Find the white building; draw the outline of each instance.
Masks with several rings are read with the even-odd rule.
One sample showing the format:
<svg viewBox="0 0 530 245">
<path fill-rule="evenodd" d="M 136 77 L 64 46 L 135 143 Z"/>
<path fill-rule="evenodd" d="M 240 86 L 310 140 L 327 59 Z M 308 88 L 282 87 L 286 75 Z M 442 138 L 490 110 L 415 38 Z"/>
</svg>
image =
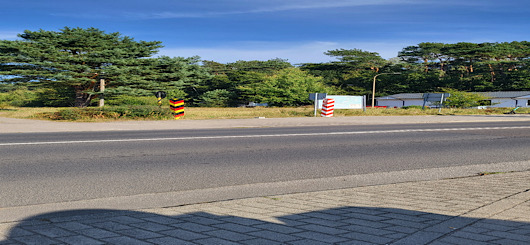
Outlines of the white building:
<svg viewBox="0 0 530 245">
<path fill-rule="evenodd" d="M 530 107 L 530 91 L 502 91 L 498 92 L 477 92 L 477 93 L 487 97 L 491 100 L 491 107 Z M 376 98 L 376 106 L 384 106 L 392 108 L 397 107 L 409 106 L 413 105 L 418 106 L 424 106 L 424 93 L 400 93 L 402 94 L 397 94 L 381 97 Z M 433 107 L 430 101 L 426 101 L 425 106 Z"/>
</svg>

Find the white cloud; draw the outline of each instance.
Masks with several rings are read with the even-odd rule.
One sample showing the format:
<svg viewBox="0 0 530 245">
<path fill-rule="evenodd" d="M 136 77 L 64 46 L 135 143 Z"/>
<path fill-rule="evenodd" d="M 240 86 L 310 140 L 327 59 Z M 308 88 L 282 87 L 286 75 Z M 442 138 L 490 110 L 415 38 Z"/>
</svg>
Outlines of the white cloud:
<svg viewBox="0 0 530 245">
<path fill-rule="evenodd" d="M 384 58 L 388 59 L 397 56 L 397 54 L 404 47 L 415 44 L 413 43 L 393 42 L 322 42 L 315 41 L 307 43 L 269 43 L 265 42 L 259 43 L 236 43 L 230 46 L 206 48 L 173 48 L 169 47 L 161 49 L 159 55 L 163 55 L 173 57 L 175 56 L 188 57 L 199 55 L 203 60 L 211 60 L 222 63 L 234 62 L 240 60 L 267 60 L 277 58 L 285 59 L 294 64 L 327 62 L 335 60 L 333 57 L 327 56 L 323 53 L 329 50 L 340 49 L 361 49 L 366 51 L 377 52 Z"/>
</svg>

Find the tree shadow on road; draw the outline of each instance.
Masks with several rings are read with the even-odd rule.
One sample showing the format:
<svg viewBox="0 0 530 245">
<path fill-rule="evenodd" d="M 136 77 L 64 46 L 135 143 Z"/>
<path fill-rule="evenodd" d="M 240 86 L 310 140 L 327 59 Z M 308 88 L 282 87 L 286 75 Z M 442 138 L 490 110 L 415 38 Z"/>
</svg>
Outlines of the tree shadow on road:
<svg viewBox="0 0 530 245">
<path fill-rule="evenodd" d="M 0 244 L 219 244 L 428 244 L 435 241 L 462 244 L 527 244 L 530 239 L 530 223 L 499 220 L 458 217 L 400 209 L 346 206 L 338 208 L 322 210 L 277 217 L 277 222 L 233 216 L 218 215 L 204 212 L 181 213 L 177 215 L 163 215 L 148 212 L 93 209 L 57 212 L 44 214 L 28 218 L 11 227 L 6 234 L 6 240 L 0 240 Z"/>
</svg>

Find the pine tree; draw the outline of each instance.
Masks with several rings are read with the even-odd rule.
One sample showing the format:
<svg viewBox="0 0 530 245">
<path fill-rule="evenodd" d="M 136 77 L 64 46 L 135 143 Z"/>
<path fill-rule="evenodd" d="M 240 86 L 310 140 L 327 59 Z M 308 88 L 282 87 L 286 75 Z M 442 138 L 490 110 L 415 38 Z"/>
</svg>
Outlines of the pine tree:
<svg viewBox="0 0 530 245">
<path fill-rule="evenodd" d="M 99 79 L 104 79 L 110 87 L 135 83 L 145 83 L 143 76 L 145 72 L 144 67 L 153 62 L 149 59 L 143 59 L 154 55 L 161 46 L 159 41 L 136 41 L 132 38 L 124 36 L 117 32 L 113 33 L 107 33 L 95 28 L 72 28 L 66 27 L 58 31 L 31 31 L 27 30 L 18 36 L 23 39 L 13 41 L 5 40 L 0 40 L 0 75 L 11 75 L 9 79 L 4 79 L 4 82 L 34 82 L 43 87 L 58 91 L 70 88 L 76 96 L 71 99 L 76 107 L 85 107 L 90 104 L 90 101 L 99 95 Z"/>
</svg>

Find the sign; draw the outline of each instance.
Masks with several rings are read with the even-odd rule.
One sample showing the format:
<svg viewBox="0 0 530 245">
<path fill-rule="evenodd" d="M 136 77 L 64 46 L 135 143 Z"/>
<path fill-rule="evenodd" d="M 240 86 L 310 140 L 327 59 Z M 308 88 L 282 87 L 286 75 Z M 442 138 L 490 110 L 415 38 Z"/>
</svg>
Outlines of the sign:
<svg viewBox="0 0 530 245">
<path fill-rule="evenodd" d="M 448 93 L 424 93 L 423 96 L 424 101 L 435 102 L 440 102 L 444 97 L 444 99 L 449 97 L 451 95 Z"/>
<path fill-rule="evenodd" d="M 364 101 L 364 97 L 362 96 L 355 96 L 335 95 L 329 95 L 325 98 L 330 98 L 335 100 L 334 110 L 335 109 L 364 109 L 365 104 Z"/>
<path fill-rule="evenodd" d="M 314 101 L 316 96 L 317 100 L 323 100 L 325 97 L 326 99 L 327 93 L 310 93 L 309 96 L 309 100 L 313 100 Z"/>
<path fill-rule="evenodd" d="M 156 96 L 158 100 L 157 104 L 160 106 L 162 105 L 162 99 L 166 97 L 166 93 L 163 91 L 157 91 L 159 92 L 155 92 L 155 96 Z"/>
<path fill-rule="evenodd" d="M 157 91 L 159 92 L 155 92 L 155 96 L 158 98 L 161 98 L 162 99 L 166 97 L 166 92 L 162 91 Z"/>
</svg>

